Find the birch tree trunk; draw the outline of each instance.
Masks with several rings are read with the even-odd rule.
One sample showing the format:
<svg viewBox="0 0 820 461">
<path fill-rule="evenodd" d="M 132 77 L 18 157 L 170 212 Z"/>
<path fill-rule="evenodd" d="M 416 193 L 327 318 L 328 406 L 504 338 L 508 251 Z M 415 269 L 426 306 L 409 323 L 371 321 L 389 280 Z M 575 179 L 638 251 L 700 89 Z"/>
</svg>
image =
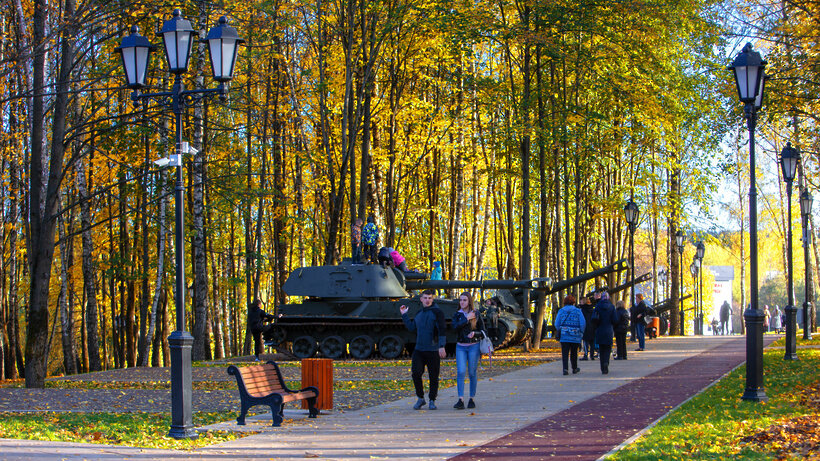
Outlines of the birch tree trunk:
<svg viewBox="0 0 820 461">
<path fill-rule="evenodd" d="M 76 183 L 80 202 L 82 234 L 82 262 L 84 289 L 86 296 L 85 320 L 87 331 L 89 366 L 89 371 L 98 371 L 102 369 L 100 354 L 100 345 L 98 329 L 98 312 L 96 278 L 96 269 L 93 262 L 93 238 L 91 234 L 92 222 L 90 198 L 86 181 L 86 174 L 87 160 L 84 156 L 76 165 Z"/>
<path fill-rule="evenodd" d="M 204 111 L 202 101 L 193 106 L 193 146 L 199 151 L 193 156 L 191 165 L 192 175 L 192 202 L 191 206 L 192 220 L 192 248 L 193 290 L 192 302 L 193 320 L 192 335 L 194 339 L 191 352 L 193 361 L 204 360 L 208 358 L 210 347 L 210 339 L 207 332 L 208 292 L 208 273 L 206 247 L 204 190 L 205 186 L 206 164 L 206 150 L 204 144 Z M 205 57 L 207 52 L 205 43 L 199 43 L 198 48 L 197 59 L 193 62 L 195 70 L 205 71 Z M 208 23 L 207 6 L 204 1 L 198 1 L 198 25 L 203 28 Z M 197 89 L 204 89 L 204 79 L 200 72 L 195 80 Z M 207 32 L 200 29 L 200 36 L 205 37 Z"/>
<path fill-rule="evenodd" d="M 74 291 L 69 274 L 70 269 L 73 264 L 73 239 L 66 234 L 73 233 L 73 226 L 70 226 L 67 233 L 65 227 L 65 220 L 71 223 L 73 217 L 69 214 L 68 218 L 59 220 L 58 227 L 60 239 L 61 269 L 61 283 L 58 303 L 60 311 L 61 339 L 63 358 L 63 367 L 66 375 L 72 375 L 77 373 L 77 359 L 74 339 L 73 296 Z"/>
<path fill-rule="evenodd" d="M 157 311 L 160 301 L 161 295 L 165 289 L 163 285 L 164 275 L 164 270 L 166 237 L 168 232 L 166 225 L 166 217 L 167 200 L 166 189 L 167 181 L 159 181 L 164 185 L 158 189 L 158 193 L 159 199 L 157 249 L 157 263 L 156 270 L 155 287 L 150 308 L 148 330 L 140 352 L 140 366 L 147 367 L 149 360 L 149 346 L 155 343 L 154 336 L 157 320 Z M 158 351 L 156 347 L 154 349 L 154 360 L 158 359 Z"/>
</svg>

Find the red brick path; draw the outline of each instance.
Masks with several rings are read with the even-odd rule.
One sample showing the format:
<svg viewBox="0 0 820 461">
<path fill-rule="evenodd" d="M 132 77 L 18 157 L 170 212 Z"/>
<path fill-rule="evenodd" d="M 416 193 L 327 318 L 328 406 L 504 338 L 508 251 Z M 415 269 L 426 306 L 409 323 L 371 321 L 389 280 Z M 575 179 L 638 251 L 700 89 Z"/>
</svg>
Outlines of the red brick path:
<svg viewBox="0 0 820 461">
<path fill-rule="evenodd" d="M 745 362 L 745 337 L 740 337 L 729 343 L 684 360 L 592 399 L 587 400 L 507 435 L 451 459 L 458 460 L 505 459 L 593 460 L 599 458 L 658 419 L 671 410 L 712 383 L 737 366 Z M 777 338 L 771 336 L 764 339 L 766 345 Z M 737 398 L 741 396 L 743 389 L 738 389 Z"/>
</svg>

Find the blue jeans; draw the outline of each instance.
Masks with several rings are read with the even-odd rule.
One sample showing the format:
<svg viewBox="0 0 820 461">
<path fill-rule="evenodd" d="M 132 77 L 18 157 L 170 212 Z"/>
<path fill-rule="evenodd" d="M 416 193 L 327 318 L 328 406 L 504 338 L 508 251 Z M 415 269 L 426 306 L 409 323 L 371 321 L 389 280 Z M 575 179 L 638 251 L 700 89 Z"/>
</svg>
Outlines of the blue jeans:
<svg viewBox="0 0 820 461">
<path fill-rule="evenodd" d="M 457 343 L 456 350 L 457 380 L 457 390 L 460 398 L 464 397 L 464 390 L 465 374 L 469 375 L 470 385 L 470 398 L 475 397 L 477 386 L 477 368 L 480 355 L 479 343 L 475 343 L 469 346 L 464 346 Z"/>
<path fill-rule="evenodd" d="M 636 330 L 639 346 L 640 349 L 644 349 L 645 343 L 645 332 L 646 324 L 642 320 L 638 320 L 636 326 Z"/>
</svg>

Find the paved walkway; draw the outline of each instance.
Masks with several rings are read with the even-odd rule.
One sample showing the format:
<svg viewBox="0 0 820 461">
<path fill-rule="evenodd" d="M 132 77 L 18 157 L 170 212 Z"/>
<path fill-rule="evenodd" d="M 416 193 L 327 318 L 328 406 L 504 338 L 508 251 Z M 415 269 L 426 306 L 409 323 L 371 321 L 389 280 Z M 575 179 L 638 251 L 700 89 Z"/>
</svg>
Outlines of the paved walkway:
<svg viewBox="0 0 820 461">
<path fill-rule="evenodd" d="M 549 363 L 482 380 L 479 384 L 476 410 L 452 410 L 456 397 L 456 388 L 443 389 L 438 399 L 439 411 L 415 411 L 411 409 L 415 396 L 356 411 L 321 415 L 309 421 L 301 410 L 286 410 L 286 424 L 279 428 L 271 428 L 269 415 L 258 416 L 247 427 L 258 434 L 191 452 L 179 452 L 95 445 L 13 440 L 0 440 L 0 450 L 4 459 L 234 459 L 238 457 L 258 459 L 445 459 L 457 456 L 461 459 L 482 459 L 492 457 L 542 459 L 546 457 L 569 459 L 597 459 L 637 433 L 684 400 L 692 396 L 745 360 L 745 337 L 702 336 L 651 340 L 643 352 L 629 352 L 629 360 L 611 362 L 609 375 L 601 375 L 597 361 L 583 362 L 579 375 L 563 376 L 560 362 Z M 215 428 L 237 427 L 234 422 L 211 426 Z M 767 344 L 776 338 L 766 335 Z M 655 401 L 647 402 L 647 395 L 652 395 Z"/>
</svg>

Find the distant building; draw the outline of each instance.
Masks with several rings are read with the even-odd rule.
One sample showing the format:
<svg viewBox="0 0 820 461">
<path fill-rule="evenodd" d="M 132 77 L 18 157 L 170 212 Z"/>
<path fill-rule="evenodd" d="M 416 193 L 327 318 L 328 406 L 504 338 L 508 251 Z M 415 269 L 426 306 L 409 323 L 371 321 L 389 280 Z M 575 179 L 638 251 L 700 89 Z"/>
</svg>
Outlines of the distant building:
<svg viewBox="0 0 820 461">
<path fill-rule="evenodd" d="M 704 306 L 704 318 L 707 323 L 713 318 L 719 318 L 720 307 L 726 302 L 733 307 L 733 316 L 736 316 L 737 313 L 733 305 L 733 295 L 732 291 L 734 276 L 734 266 L 707 266 L 714 276 L 714 283 L 712 291 L 712 296 L 713 302 L 711 306 Z"/>
</svg>

